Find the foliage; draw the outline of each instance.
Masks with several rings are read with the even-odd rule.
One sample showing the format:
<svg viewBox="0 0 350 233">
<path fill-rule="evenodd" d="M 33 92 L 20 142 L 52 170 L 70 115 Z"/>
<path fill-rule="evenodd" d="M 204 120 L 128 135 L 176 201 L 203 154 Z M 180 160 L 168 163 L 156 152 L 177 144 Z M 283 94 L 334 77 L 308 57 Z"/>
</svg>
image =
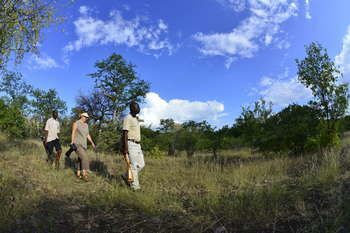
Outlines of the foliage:
<svg viewBox="0 0 350 233">
<path fill-rule="evenodd" d="M 1 72 L 2 77 L 0 81 L 0 92 L 4 94 L 4 98 L 5 96 L 7 98 L 7 102 L 15 104 L 21 108 L 24 111 L 27 106 L 28 102 L 28 98 L 27 95 L 33 90 L 32 86 L 27 84 L 23 79 L 21 74 L 16 72 L 6 70 Z"/>
<path fill-rule="evenodd" d="M 179 146 L 181 149 L 186 151 L 188 157 L 192 157 L 197 149 L 203 149 L 208 145 L 205 143 L 203 143 L 203 139 L 207 139 L 204 137 L 205 133 L 209 131 L 212 127 L 205 121 L 199 122 L 191 121 L 187 121 L 182 124 L 182 127 L 179 133 Z"/>
<path fill-rule="evenodd" d="M 121 139 L 121 133 L 117 133 L 122 131 L 121 130 L 121 126 L 118 122 L 112 121 L 104 123 L 99 129 L 96 125 L 90 124 L 90 132 L 97 146 L 99 151 L 113 152 L 114 153 L 119 152 L 121 147 L 120 143 Z"/>
<path fill-rule="evenodd" d="M 272 104 L 265 101 L 265 100 L 261 99 L 254 103 L 254 108 L 248 107 L 243 107 L 241 115 L 236 120 L 235 127 L 240 133 L 244 141 L 251 147 L 258 147 L 262 139 L 263 130 L 263 126 L 272 114 Z"/>
<path fill-rule="evenodd" d="M 146 152 L 147 157 L 149 157 L 155 159 L 162 159 L 164 156 L 164 152 L 160 150 L 159 146 L 154 146 L 147 154 Z"/>
<path fill-rule="evenodd" d="M 320 134 L 319 127 L 318 111 L 308 106 L 302 106 L 294 104 L 287 107 L 278 113 L 269 118 L 264 126 L 264 129 L 261 141 L 258 148 L 262 151 L 269 151 L 285 153 L 301 154 L 319 149 L 320 143 L 319 138 Z"/>
<path fill-rule="evenodd" d="M 165 145 L 165 147 L 164 149 L 168 151 L 168 155 L 170 156 L 174 156 L 176 152 L 176 146 L 178 142 L 178 133 L 181 126 L 175 123 L 173 119 L 161 119 L 160 122 L 160 126 L 159 130 L 162 134 L 162 136 L 160 139 L 163 145 Z"/>
<path fill-rule="evenodd" d="M 111 111 L 111 107 L 110 107 L 112 104 L 108 98 L 101 92 L 97 89 L 94 89 L 92 92 L 87 95 L 82 94 L 79 94 L 76 100 L 76 109 L 78 109 L 82 112 L 86 112 L 88 113 L 90 117 L 90 121 L 96 126 L 98 130 L 102 127 L 103 123 L 111 119 L 113 115 L 113 111 Z"/>
<path fill-rule="evenodd" d="M 47 91 L 39 89 L 36 89 L 32 91 L 31 110 L 32 113 L 34 117 L 35 118 L 39 120 L 39 122 L 43 123 L 45 119 L 46 119 L 50 116 L 51 116 L 53 110 L 55 110 L 59 112 L 59 113 L 63 115 L 65 113 L 67 109 L 66 104 L 58 95 L 55 89 L 50 89 Z"/>
<path fill-rule="evenodd" d="M 4 100 L 0 98 L 0 131 L 5 133 L 9 138 L 18 139 L 24 138 L 26 135 L 26 120 L 22 114 L 20 106 L 14 103 L 6 104 Z"/>
<path fill-rule="evenodd" d="M 89 75 L 95 82 L 95 88 L 105 96 L 109 101 L 108 110 L 113 113 L 113 118 L 114 120 L 118 119 L 120 115 L 127 107 L 129 103 L 133 100 L 141 102 L 143 98 L 149 90 L 149 84 L 145 81 L 138 78 L 134 69 L 135 67 L 132 63 L 127 63 L 121 55 L 114 53 L 106 59 L 95 63 L 96 72 Z"/>
<path fill-rule="evenodd" d="M 39 44 L 40 34 L 43 28 L 53 22 L 53 18 L 54 10 L 52 4 L 53 1 L 49 2 L 41 0 L 22 1 L 12 0 L 4 0 L 0 2 L 0 68 L 4 68 L 11 54 L 15 57 L 17 62 L 21 61 L 25 53 L 30 52 L 36 52 Z"/>
<path fill-rule="evenodd" d="M 153 148 L 157 146 L 160 147 L 162 146 L 162 135 L 160 135 L 158 131 L 152 130 L 151 128 L 147 127 L 141 127 L 141 135 L 142 139 L 141 141 L 142 149 L 146 151 L 151 151 L 152 149 Z M 165 146 L 161 149 L 165 150 Z"/>
<path fill-rule="evenodd" d="M 334 146 L 338 136 L 337 121 L 344 116 L 348 105 L 348 84 L 343 84 L 339 83 L 341 76 L 340 72 L 334 63 L 327 54 L 327 50 L 323 48 L 320 44 L 314 42 L 305 48 L 307 56 L 301 61 L 297 59 L 296 61 L 298 68 L 298 80 L 307 87 L 311 89 L 314 99 L 310 104 L 319 111 L 321 119 L 325 121 L 324 128 L 322 130 L 321 141 L 323 147 Z"/>
</svg>

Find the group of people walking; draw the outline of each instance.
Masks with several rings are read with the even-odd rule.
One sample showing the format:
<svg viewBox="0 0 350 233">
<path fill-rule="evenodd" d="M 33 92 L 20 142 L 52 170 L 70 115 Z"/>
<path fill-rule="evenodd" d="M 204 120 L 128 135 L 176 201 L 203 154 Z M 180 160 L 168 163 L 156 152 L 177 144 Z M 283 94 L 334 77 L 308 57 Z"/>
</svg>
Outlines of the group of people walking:
<svg viewBox="0 0 350 233">
<path fill-rule="evenodd" d="M 124 181 L 132 190 L 140 190 L 139 178 L 139 174 L 145 165 L 143 153 L 141 147 L 141 139 L 140 122 L 138 116 L 140 109 L 138 103 L 134 101 L 130 103 L 130 113 L 123 119 L 122 138 L 122 151 L 127 167 L 126 172 L 121 175 L 121 177 Z M 80 118 L 74 122 L 72 127 L 71 142 L 69 150 L 65 154 L 68 158 L 73 151 L 78 154 L 78 164 L 76 173 L 77 177 L 85 181 L 88 181 L 89 159 L 87 152 L 87 142 L 90 142 L 94 150 L 96 150 L 96 146 L 89 132 L 89 127 L 88 123 L 89 117 L 88 113 L 85 112 L 80 114 Z M 51 165 L 55 165 L 56 169 L 59 169 L 60 160 L 62 152 L 62 148 L 59 140 L 60 126 L 58 118 L 58 113 L 55 109 L 52 113 L 52 117 L 47 120 L 44 129 L 45 135 L 43 139 L 44 146 L 48 156 L 47 162 Z M 54 155 L 54 148 L 56 153 Z"/>
</svg>

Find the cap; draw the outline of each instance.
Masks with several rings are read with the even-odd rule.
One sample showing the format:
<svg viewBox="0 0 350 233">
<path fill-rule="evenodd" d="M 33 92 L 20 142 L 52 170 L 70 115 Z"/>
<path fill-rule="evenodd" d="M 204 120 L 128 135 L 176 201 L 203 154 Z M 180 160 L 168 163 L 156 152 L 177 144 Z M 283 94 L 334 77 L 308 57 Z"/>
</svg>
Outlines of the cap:
<svg viewBox="0 0 350 233">
<path fill-rule="evenodd" d="M 85 116 L 83 117 L 89 118 L 89 117 L 88 113 L 85 112 L 80 115 L 81 116 Z"/>
</svg>

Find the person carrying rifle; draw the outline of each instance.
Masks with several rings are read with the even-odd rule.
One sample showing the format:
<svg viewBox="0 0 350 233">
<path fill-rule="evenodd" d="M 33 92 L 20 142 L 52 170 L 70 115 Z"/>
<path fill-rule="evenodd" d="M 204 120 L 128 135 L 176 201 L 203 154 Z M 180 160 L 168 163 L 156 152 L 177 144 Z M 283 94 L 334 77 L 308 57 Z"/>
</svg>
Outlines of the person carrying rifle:
<svg viewBox="0 0 350 233">
<path fill-rule="evenodd" d="M 96 147 L 89 133 L 89 127 L 87 123 L 89 116 L 87 113 L 83 113 L 80 115 L 80 119 L 75 122 L 74 123 L 72 128 L 71 145 L 75 145 L 76 149 L 76 153 L 78 154 L 78 163 L 77 176 L 78 178 L 82 178 L 83 180 L 88 181 L 89 159 L 88 160 L 87 149 L 87 140 L 91 143 L 93 148 L 96 149 Z"/>
<path fill-rule="evenodd" d="M 130 113 L 124 118 L 123 123 L 122 145 L 124 158 L 127 164 L 127 173 L 122 175 L 123 180 L 128 183 L 133 190 L 140 190 L 139 177 L 139 172 L 143 169 L 145 165 L 143 152 L 142 152 L 140 143 L 141 141 L 141 137 L 139 120 L 137 116 L 140 112 L 140 108 L 137 102 L 133 101 L 130 104 Z"/>
<path fill-rule="evenodd" d="M 44 139 L 45 148 L 48 156 L 48 160 L 47 160 L 52 166 L 54 159 L 55 161 L 55 166 L 57 170 L 59 167 L 59 163 L 62 150 L 61 147 L 58 135 L 60 132 L 60 124 L 58 120 L 58 113 L 55 109 L 52 113 L 52 117 L 47 120 L 45 126 L 44 130 L 45 134 Z M 54 147 L 56 152 L 56 156 L 53 155 L 53 151 Z"/>
</svg>

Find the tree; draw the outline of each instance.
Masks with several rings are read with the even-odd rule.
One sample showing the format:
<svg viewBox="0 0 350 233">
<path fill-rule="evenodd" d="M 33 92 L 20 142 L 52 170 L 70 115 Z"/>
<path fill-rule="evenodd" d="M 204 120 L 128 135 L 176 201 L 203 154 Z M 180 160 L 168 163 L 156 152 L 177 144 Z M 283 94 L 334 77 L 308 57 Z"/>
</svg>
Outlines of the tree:
<svg viewBox="0 0 350 233">
<path fill-rule="evenodd" d="M 341 84 L 340 79 L 342 75 L 328 55 L 326 50 L 319 44 L 314 42 L 305 48 L 307 56 L 302 60 L 296 60 L 298 68 L 298 80 L 307 87 L 311 89 L 314 99 L 310 104 L 319 111 L 321 118 L 325 121 L 325 125 L 322 142 L 323 146 L 327 147 L 333 145 L 338 141 L 337 128 L 338 120 L 344 116 L 348 105 L 348 84 Z"/>
<path fill-rule="evenodd" d="M 14 103 L 10 103 L 6 104 L 4 100 L 0 98 L 0 130 L 6 134 L 9 138 L 17 139 L 24 138 L 26 135 L 26 120 L 21 111 L 21 110 L 18 105 Z"/>
<path fill-rule="evenodd" d="M 293 103 L 278 113 L 270 117 L 263 126 L 264 129 L 258 146 L 260 151 L 265 151 L 280 152 L 296 154 L 303 154 L 307 152 L 318 150 L 319 146 L 318 140 L 320 133 L 318 111 L 308 106 L 301 106 Z"/>
<path fill-rule="evenodd" d="M 6 70 L 2 72 L 2 77 L 0 81 L 0 92 L 4 94 L 10 103 L 18 105 L 19 108 L 23 111 L 28 101 L 27 95 L 33 90 L 32 86 L 23 81 L 22 76 L 20 73 L 8 71 Z"/>
<path fill-rule="evenodd" d="M 161 137 L 167 146 L 168 154 L 170 156 L 171 156 L 175 155 L 176 149 L 176 142 L 178 137 L 177 132 L 178 131 L 176 125 L 176 124 L 173 119 L 161 119 L 160 122 L 160 127 L 159 129 L 162 134 L 162 137 Z"/>
<path fill-rule="evenodd" d="M 121 113 L 127 108 L 129 103 L 133 100 L 140 102 L 144 98 L 149 89 L 150 84 L 145 81 L 138 78 L 134 70 L 135 66 L 132 64 L 125 61 L 121 55 L 114 53 L 106 59 L 101 61 L 96 62 L 95 66 L 98 70 L 96 72 L 89 75 L 95 82 L 95 88 L 100 92 L 104 94 L 110 101 L 109 111 L 113 112 L 113 120 L 118 119 Z"/>
<path fill-rule="evenodd" d="M 13 55 L 17 62 L 21 61 L 25 53 L 30 52 L 37 52 L 38 43 L 40 38 L 40 34 L 43 28 L 53 22 L 53 14 L 54 10 L 52 5 L 55 1 L 32 0 L 28 1 L 10 0 L 2 0 L 0 3 L 0 69 L 4 68 L 10 56 Z"/>
<path fill-rule="evenodd" d="M 210 126 L 206 121 L 199 122 L 191 121 L 187 121 L 182 124 L 182 128 L 179 133 L 181 135 L 179 136 L 180 142 L 180 148 L 186 151 L 188 157 L 192 157 L 194 155 L 195 151 L 199 149 L 203 149 L 207 148 L 207 144 L 203 143 L 203 138 L 205 134 L 205 132 L 209 131 L 211 127 Z"/>
<path fill-rule="evenodd" d="M 43 124 L 45 120 L 46 119 L 50 116 L 53 110 L 57 110 L 59 114 L 63 115 L 66 111 L 67 110 L 66 103 L 62 100 L 59 97 L 55 89 L 50 89 L 47 91 L 42 90 L 38 89 L 36 89 L 32 91 L 32 92 L 31 109 L 32 114 L 39 124 Z"/>
<path fill-rule="evenodd" d="M 78 95 L 77 99 L 76 100 L 77 103 L 76 108 L 81 110 L 82 112 L 86 112 L 89 114 L 90 118 L 96 126 L 97 130 L 101 129 L 103 123 L 106 123 L 106 121 L 111 119 L 113 115 L 113 111 L 111 111 L 110 107 L 112 104 L 109 98 L 107 98 L 104 94 L 100 92 L 96 89 L 94 89 L 90 94 L 86 95 L 82 94 Z"/>
<path fill-rule="evenodd" d="M 248 107 L 243 107 L 241 115 L 237 118 L 234 127 L 239 132 L 243 139 L 249 146 L 253 147 L 257 147 L 260 142 L 262 138 L 261 136 L 263 132 L 263 125 L 272 114 L 272 104 L 265 101 L 266 100 L 261 99 L 254 103 L 254 108 Z"/>
</svg>

